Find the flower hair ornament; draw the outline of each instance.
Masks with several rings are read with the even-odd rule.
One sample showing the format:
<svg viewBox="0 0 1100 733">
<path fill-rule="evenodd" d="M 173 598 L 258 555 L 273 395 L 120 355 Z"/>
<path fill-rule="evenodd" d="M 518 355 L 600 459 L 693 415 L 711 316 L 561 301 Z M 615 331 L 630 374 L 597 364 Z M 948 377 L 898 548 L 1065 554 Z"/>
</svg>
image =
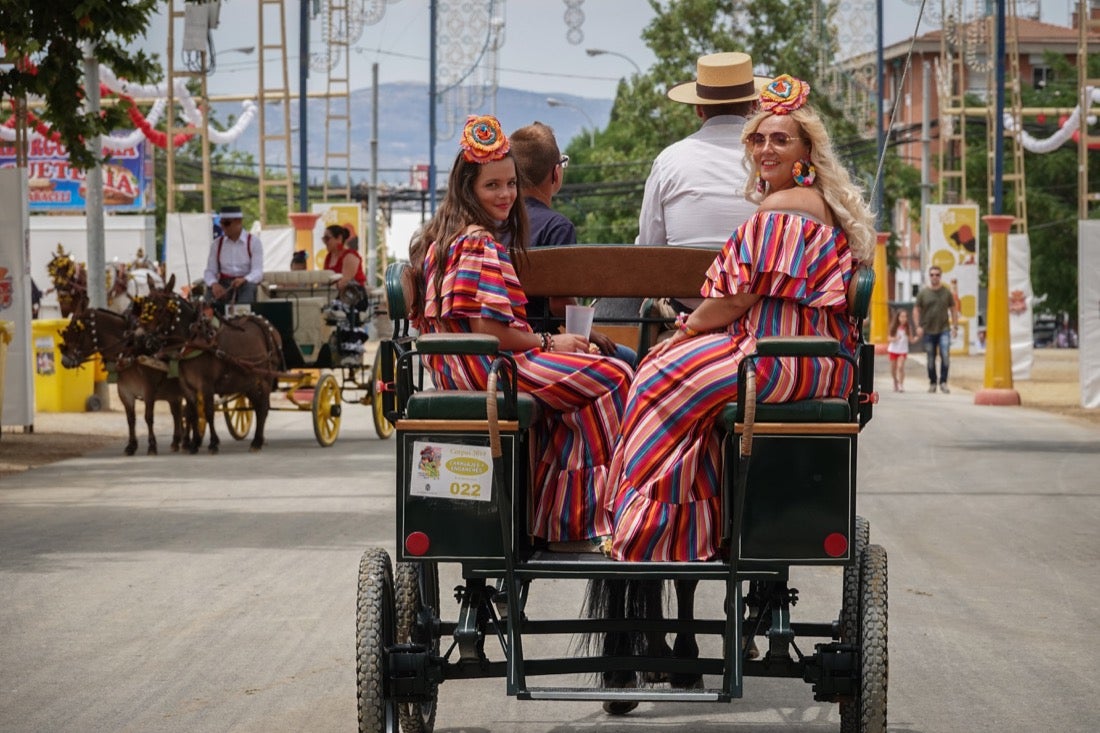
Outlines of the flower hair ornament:
<svg viewBox="0 0 1100 733">
<path fill-rule="evenodd" d="M 502 130 L 499 122 L 495 117 L 488 115 L 480 116 L 472 115 L 468 117 L 462 133 L 461 144 L 464 159 L 468 162 L 482 164 L 502 159 L 510 151 L 510 143 Z"/>
<path fill-rule="evenodd" d="M 806 102 L 811 86 L 806 82 L 785 74 L 774 78 L 760 93 L 760 108 L 775 115 L 786 115 L 802 107 Z"/>
</svg>

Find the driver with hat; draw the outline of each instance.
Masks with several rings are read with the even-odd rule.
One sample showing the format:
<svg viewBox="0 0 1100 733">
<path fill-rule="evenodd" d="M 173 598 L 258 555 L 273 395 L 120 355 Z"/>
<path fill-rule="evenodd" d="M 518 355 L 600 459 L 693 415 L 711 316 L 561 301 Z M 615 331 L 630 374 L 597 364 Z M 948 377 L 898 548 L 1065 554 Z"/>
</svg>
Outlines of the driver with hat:
<svg viewBox="0 0 1100 733">
<path fill-rule="evenodd" d="M 754 76 L 751 56 L 740 52 L 724 52 L 702 56 L 697 61 L 696 79 L 676 85 L 667 91 L 668 99 L 693 106 L 702 125 L 696 132 L 664 149 L 655 159 L 646 182 L 639 220 L 638 244 L 706 247 L 720 249 L 737 228 L 755 212 L 757 206 L 744 198 L 747 170 L 743 162 L 745 146 L 741 138 L 746 119 L 756 111 L 760 90 L 770 82 L 770 78 Z M 685 299 L 672 305 L 681 311 L 689 311 L 701 303 L 700 299 Z"/>
<path fill-rule="evenodd" d="M 263 277 L 263 246 L 259 237 L 243 230 L 243 214 L 239 206 L 223 206 L 219 213 L 222 233 L 213 239 L 204 275 L 208 301 L 227 303 L 250 304 L 255 301 L 257 288 Z"/>
</svg>

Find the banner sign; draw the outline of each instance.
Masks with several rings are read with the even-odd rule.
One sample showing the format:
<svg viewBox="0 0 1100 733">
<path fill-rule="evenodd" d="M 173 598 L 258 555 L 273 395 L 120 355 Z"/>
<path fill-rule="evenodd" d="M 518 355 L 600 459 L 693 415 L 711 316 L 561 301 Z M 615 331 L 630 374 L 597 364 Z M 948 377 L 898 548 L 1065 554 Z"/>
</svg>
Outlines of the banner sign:
<svg viewBox="0 0 1100 733">
<path fill-rule="evenodd" d="M 46 139 L 37 138 L 30 141 L 27 167 L 29 212 L 84 212 L 86 208 L 86 173 L 70 166 L 68 151 L 63 145 Z M 108 162 L 102 165 L 104 208 L 108 211 L 134 212 L 151 211 L 155 209 L 154 194 L 153 157 L 147 154 L 147 140 L 135 146 L 112 153 Z M 13 144 L 2 143 L 0 147 L 0 168 L 16 168 L 15 148 Z"/>
<path fill-rule="evenodd" d="M 1034 328 L 1033 309 L 1034 299 L 1030 277 L 1030 264 L 1031 258 L 1029 238 L 1027 234 L 1008 234 L 1007 242 L 1008 266 L 1008 297 L 1010 342 L 1011 346 L 1012 376 L 1014 380 L 1030 380 L 1033 361 Z"/>
<path fill-rule="evenodd" d="M 979 242 L 978 207 L 974 205 L 930 205 L 927 212 L 927 225 L 926 255 L 923 259 L 927 267 L 938 266 L 942 271 L 942 283 L 952 289 L 966 327 L 959 334 L 969 336 L 969 342 L 959 345 L 967 351 L 972 347 L 983 350 L 978 327 L 979 268 L 980 254 Z"/>
</svg>

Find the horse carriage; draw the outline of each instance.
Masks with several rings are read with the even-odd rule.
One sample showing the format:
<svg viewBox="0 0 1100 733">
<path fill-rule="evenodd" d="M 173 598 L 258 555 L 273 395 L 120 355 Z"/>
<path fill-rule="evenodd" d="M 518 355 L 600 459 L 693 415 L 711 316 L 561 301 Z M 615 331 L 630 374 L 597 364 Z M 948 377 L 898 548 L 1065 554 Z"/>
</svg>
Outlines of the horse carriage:
<svg viewBox="0 0 1100 733">
<path fill-rule="evenodd" d="M 365 359 L 370 322 L 386 312 L 382 300 L 371 296 L 358 284 L 352 283 L 339 295 L 333 283 L 340 277 L 331 271 L 266 271 L 255 304 L 233 309 L 234 314 L 250 313 L 262 316 L 280 335 L 283 370 L 276 376 L 273 390 L 286 399 L 271 404 L 272 410 L 311 411 L 315 437 L 321 446 L 331 446 L 339 436 L 343 404 L 370 405 L 376 434 L 383 439 L 392 436 L 393 428 L 383 414 L 382 394 L 393 379 L 385 381 L 382 360 L 380 352 L 369 365 Z M 217 406 L 224 414 L 230 435 L 239 440 L 247 437 L 252 425 L 253 409 L 248 397 L 239 394 L 223 396 Z"/>
<path fill-rule="evenodd" d="M 263 446 L 263 425 L 270 410 L 311 411 L 316 440 L 323 446 L 331 446 L 338 436 L 343 402 L 372 405 L 376 433 L 384 439 L 394 431 L 383 415 L 381 394 L 384 388 L 381 358 L 365 365 L 366 319 L 380 306 L 360 288 L 349 288 L 338 298 L 332 272 L 296 271 L 267 273 L 259 301 L 249 306 L 233 306 L 230 313 L 207 318 L 200 300 L 190 300 L 174 292 L 174 277 L 163 287 L 149 279 L 147 294 L 133 296 L 133 307 L 125 313 L 88 308 L 86 290 L 67 299 L 72 305 L 72 319 L 64 335 L 63 351 L 66 366 L 76 367 L 99 354 L 118 384 L 130 427 L 127 455 L 136 452 L 134 399 L 144 399 L 150 454 L 157 451 L 153 426 L 153 400 L 169 400 L 174 420 L 172 450 L 184 445 L 195 453 L 209 425 L 211 451 L 216 453 L 220 442 L 212 423 L 215 412 L 222 412 L 230 435 L 240 441 L 255 428 L 252 450 Z M 181 423 L 180 399 L 189 395 L 195 407 Z"/>
<path fill-rule="evenodd" d="M 430 732 L 435 726 L 439 685 L 450 680 L 503 677 L 507 694 L 523 700 L 603 701 L 606 712 L 623 715 L 640 701 L 729 702 L 742 696 L 744 676 L 789 677 L 811 683 L 815 700 L 840 703 L 841 731 L 886 731 L 887 660 L 887 565 L 885 549 L 869 542 L 869 523 L 857 514 L 856 459 L 859 433 L 872 417 L 874 348 L 861 343 L 855 360 L 844 356 L 837 341 L 814 337 L 765 338 L 740 366 L 742 394 L 722 415 L 722 557 L 706 562 L 621 562 L 588 552 L 556 552 L 527 531 L 530 483 L 535 457 L 531 428 L 539 420 L 539 406 L 531 396 L 516 392 L 511 357 L 497 352 L 496 338 L 477 334 L 410 335 L 407 317 L 408 272 L 397 262 L 386 273 L 386 290 L 396 335 L 380 347 L 394 365 L 396 388 L 386 412 L 396 427 L 396 566 L 385 548 L 367 548 L 359 566 L 357 608 L 357 688 L 360 731 Z M 531 250 L 518 268 L 528 297 L 694 297 L 716 252 L 705 249 L 577 244 Z M 674 582 L 680 587 L 705 582 L 724 594 L 723 610 L 710 618 L 694 618 L 690 603 L 674 618 L 547 618 L 543 607 L 528 602 L 533 586 L 551 580 Z M 856 368 L 856 386 L 847 397 L 778 404 L 756 403 L 755 360 L 777 356 L 845 358 Z M 495 357 L 485 393 L 431 389 L 418 358 L 431 353 L 476 353 Z M 793 621 L 798 591 L 790 585 L 792 568 L 805 573 L 832 566 L 842 574 L 841 603 L 836 615 L 823 621 Z M 633 653 L 531 653 L 548 648 L 547 639 L 633 632 L 659 641 Z M 849 310 L 861 325 L 869 303 L 874 274 L 863 268 L 851 279 Z M 462 577 L 451 613 L 441 607 L 440 564 L 457 563 Z M 637 676 L 637 685 L 601 687 L 599 678 L 616 673 Z M 700 657 L 693 637 L 704 635 L 719 653 Z M 651 319 L 639 319 L 640 354 L 648 348 Z M 665 634 L 684 636 L 689 642 L 669 653 Z M 679 675 L 697 680 L 695 685 L 658 685 Z M 753 641 L 767 640 L 760 656 Z M 615 262 L 615 278 L 604 276 Z"/>
</svg>

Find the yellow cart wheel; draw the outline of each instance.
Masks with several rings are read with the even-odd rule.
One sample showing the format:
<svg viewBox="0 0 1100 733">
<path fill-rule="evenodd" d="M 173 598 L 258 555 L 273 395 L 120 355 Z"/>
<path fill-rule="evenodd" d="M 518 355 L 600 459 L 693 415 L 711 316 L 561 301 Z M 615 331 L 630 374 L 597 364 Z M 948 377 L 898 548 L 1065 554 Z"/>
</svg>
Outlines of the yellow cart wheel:
<svg viewBox="0 0 1100 733">
<path fill-rule="evenodd" d="M 253 411 L 249 399 L 243 395 L 238 395 L 227 400 L 223 407 L 227 429 L 231 436 L 238 441 L 247 437 L 252 427 L 253 421 Z"/>
<path fill-rule="evenodd" d="M 371 400 L 372 416 L 377 435 L 381 439 L 387 439 L 394 433 L 394 427 L 387 419 L 384 412 L 383 385 L 386 381 L 383 374 L 381 349 L 375 356 L 372 371 Z"/>
<path fill-rule="evenodd" d="M 313 424 L 315 436 L 321 446 L 328 447 L 334 444 L 339 434 L 341 414 L 341 388 L 332 373 L 324 372 L 320 377 L 314 388 L 312 403 Z"/>
</svg>

